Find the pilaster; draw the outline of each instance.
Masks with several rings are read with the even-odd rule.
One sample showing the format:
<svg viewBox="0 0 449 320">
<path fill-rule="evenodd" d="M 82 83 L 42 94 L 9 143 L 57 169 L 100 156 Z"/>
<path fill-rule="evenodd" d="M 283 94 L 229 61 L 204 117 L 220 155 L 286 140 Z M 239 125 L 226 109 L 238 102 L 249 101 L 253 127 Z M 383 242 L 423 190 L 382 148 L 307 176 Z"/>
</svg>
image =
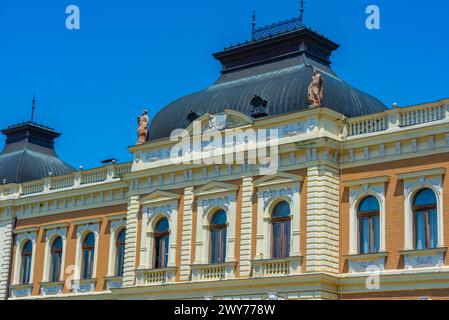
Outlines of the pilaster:
<svg viewBox="0 0 449 320">
<path fill-rule="evenodd" d="M 254 187 L 253 181 L 253 177 L 243 177 L 242 182 L 242 194 L 241 217 L 241 229 L 240 252 L 240 261 L 239 265 L 240 277 L 249 277 L 251 268 L 251 253 L 252 211 L 252 199 Z"/>
<path fill-rule="evenodd" d="M 180 280 L 183 281 L 190 281 L 191 261 L 191 256 L 192 242 L 191 242 L 193 231 L 193 226 L 192 219 L 193 221 L 194 188 L 190 186 L 184 189 L 184 202 L 183 209 L 184 207 L 183 216 L 182 230 L 181 253 Z"/>
<path fill-rule="evenodd" d="M 123 286 L 126 287 L 133 286 L 134 284 L 136 264 L 137 246 L 137 231 L 138 225 L 139 203 L 139 195 L 133 195 L 129 197 L 128 206 L 126 218 L 126 235 L 124 263 L 124 267 Z"/>
<path fill-rule="evenodd" d="M 325 165 L 319 165 L 308 168 L 307 188 L 308 192 L 307 197 L 307 227 L 306 262 L 306 272 L 338 272 L 339 262 L 339 174 L 338 170 Z"/>
</svg>

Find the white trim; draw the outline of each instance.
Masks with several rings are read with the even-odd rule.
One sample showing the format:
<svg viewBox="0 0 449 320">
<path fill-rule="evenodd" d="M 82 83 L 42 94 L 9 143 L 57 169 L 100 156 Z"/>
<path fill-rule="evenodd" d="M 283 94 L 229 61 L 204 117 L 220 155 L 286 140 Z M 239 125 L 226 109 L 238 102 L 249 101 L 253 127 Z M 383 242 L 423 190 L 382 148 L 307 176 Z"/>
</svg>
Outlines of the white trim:
<svg viewBox="0 0 449 320">
<path fill-rule="evenodd" d="M 382 180 L 382 182 L 351 186 L 349 189 L 350 198 L 349 221 L 349 255 L 355 255 L 359 254 L 358 249 L 358 227 L 359 229 L 357 214 L 359 203 L 369 196 L 374 196 L 379 203 L 379 217 L 380 227 L 379 252 L 384 252 L 386 247 L 385 240 L 386 207 L 385 194 L 385 182 L 388 180 Z"/>
<path fill-rule="evenodd" d="M 110 223 L 110 242 L 109 247 L 108 266 L 108 270 L 107 277 L 115 277 L 117 272 L 116 267 L 117 251 L 116 246 L 116 242 L 118 234 L 121 230 L 126 228 L 126 220 L 121 217 L 118 217 L 118 220 L 111 220 Z"/>
<path fill-rule="evenodd" d="M 28 284 L 22 284 L 25 285 L 32 285 L 34 280 L 34 268 L 36 252 L 36 245 L 37 231 L 26 232 L 16 231 L 16 240 L 15 245 L 16 245 L 14 273 L 13 280 L 13 285 L 22 285 L 20 277 L 21 273 L 21 263 L 22 265 L 21 253 L 23 248 L 23 244 L 28 240 L 32 241 L 32 254 L 30 274 L 30 280 Z"/>
<path fill-rule="evenodd" d="M 63 281 L 64 277 L 65 264 L 66 244 L 67 231 L 67 227 L 59 228 L 58 226 L 57 228 L 47 229 L 45 237 L 45 248 L 44 261 L 42 282 L 48 282 L 50 278 L 51 253 L 51 246 L 53 242 L 57 237 L 61 237 L 62 243 L 62 251 L 61 266 L 60 279 L 57 281 Z"/>
<path fill-rule="evenodd" d="M 413 215 L 412 202 L 415 195 L 421 190 L 427 188 L 434 192 L 437 200 L 438 232 L 438 242 L 437 247 L 439 248 L 444 246 L 444 232 L 443 228 L 444 224 L 443 211 L 443 179 L 442 174 L 432 175 L 434 172 L 428 171 L 421 171 L 421 175 L 410 176 L 410 178 L 404 178 L 404 250 L 414 250 L 413 235 Z"/>
<path fill-rule="evenodd" d="M 168 218 L 169 226 L 169 251 L 167 265 L 168 268 L 175 267 L 175 260 L 177 245 L 176 247 L 178 218 L 178 200 L 172 200 L 165 202 L 166 198 L 162 198 L 165 199 L 156 206 L 144 206 L 142 212 L 142 227 L 140 249 L 140 264 L 139 269 L 152 269 L 154 265 L 154 260 L 152 262 L 154 241 L 153 235 L 156 224 L 162 217 Z M 157 201 L 153 201 L 152 203 L 157 203 Z"/>
<path fill-rule="evenodd" d="M 99 240 L 99 223 L 90 224 L 89 223 L 85 224 L 77 224 L 77 237 L 76 254 L 75 263 L 76 267 L 75 269 L 74 280 L 81 280 L 82 256 L 82 245 L 85 235 L 90 232 L 94 233 L 95 242 L 94 263 L 93 268 L 92 279 L 96 278 L 98 252 Z"/>
<path fill-rule="evenodd" d="M 289 204 L 291 213 L 291 225 L 290 248 L 289 257 L 297 257 L 301 256 L 300 247 L 300 201 L 301 183 L 297 182 L 293 183 L 291 182 L 285 184 L 267 185 L 258 188 L 257 197 L 258 195 L 257 233 L 257 247 L 255 260 L 264 260 L 271 259 L 271 217 L 272 211 L 277 204 L 282 201 L 285 201 Z"/>
<path fill-rule="evenodd" d="M 222 208 L 226 213 L 228 227 L 227 228 L 226 257 L 225 261 L 226 263 L 235 261 L 235 240 L 236 218 L 236 192 L 232 191 L 228 191 L 227 193 L 215 194 L 215 196 L 200 196 L 197 201 L 197 221 L 196 228 L 195 257 L 194 265 L 205 265 L 210 264 L 209 250 L 210 246 L 210 234 L 209 229 L 211 216 Z"/>
</svg>

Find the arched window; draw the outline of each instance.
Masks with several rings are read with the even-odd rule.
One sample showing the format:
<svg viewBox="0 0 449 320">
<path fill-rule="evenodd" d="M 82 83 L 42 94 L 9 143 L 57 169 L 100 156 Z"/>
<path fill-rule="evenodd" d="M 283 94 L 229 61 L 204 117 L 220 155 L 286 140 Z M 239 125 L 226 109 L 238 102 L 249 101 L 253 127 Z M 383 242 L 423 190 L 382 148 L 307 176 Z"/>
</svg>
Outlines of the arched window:
<svg viewBox="0 0 449 320">
<path fill-rule="evenodd" d="M 371 254 L 379 252 L 380 244 L 380 207 L 377 198 L 373 196 L 369 196 L 362 200 L 358 208 L 357 216 L 358 218 L 359 247 L 359 254 Z"/>
<path fill-rule="evenodd" d="M 125 243 L 126 233 L 125 229 L 123 228 L 118 232 L 116 240 L 116 276 L 123 276 L 124 262 Z"/>
<path fill-rule="evenodd" d="M 61 272 L 62 258 L 62 254 L 63 250 L 62 241 L 61 237 L 57 237 L 53 242 L 51 248 L 51 255 L 50 276 L 51 282 L 56 282 L 60 281 Z"/>
<path fill-rule="evenodd" d="M 88 233 L 84 238 L 82 246 L 82 279 L 91 279 L 93 276 L 94 261 L 95 251 L 95 237 L 93 233 Z"/>
<path fill-rule="evenodd" d="M 281 258 L 288 258 L 290 251 L 290 234 L 291 226 L 290 207 L 287 202 L 281 202 L 274 208 L 271 219 L 272 231 L 272 256 L 274 259 Z"/>
<path fill-rule="evenodd" d="M 214 214 L 211 220 L 210 225 L 211 239 L 210 262 L 214 264 L 224 263 L 226 258 L 227 228 L 227 220 L 226 213 L 224 210 L 220 210 Z"/>
<path fill-rule="evenodd" d="M 423 189 L 416 194 L 413 204 L 414 226 L 414 235 L 415 249 L 419 250 L 422 249 L 432 249 L 438 247 L 438 233 L 437 210 L 437 200 L 434 192 L 430 189 Z"/>
<path fill-rule="evenodd" d="M 157 224 L 155 229 L 154 236 L 154 250 L 155 254 L 154 261 L 154 266 L 156 269 L 161 268 L 166 268 L 168 259 L 169 239 L 169 223 L 166 218 L 162 218 Z"/>
<path fill-rule="evenodd" d="M 21 255 L 21 284 L 28 284 L 30 283 L 31 271 L 32 257 L 33 251 L 32 242 L 29 240 L 27 240 L 23 247 Z"/>
</svg>

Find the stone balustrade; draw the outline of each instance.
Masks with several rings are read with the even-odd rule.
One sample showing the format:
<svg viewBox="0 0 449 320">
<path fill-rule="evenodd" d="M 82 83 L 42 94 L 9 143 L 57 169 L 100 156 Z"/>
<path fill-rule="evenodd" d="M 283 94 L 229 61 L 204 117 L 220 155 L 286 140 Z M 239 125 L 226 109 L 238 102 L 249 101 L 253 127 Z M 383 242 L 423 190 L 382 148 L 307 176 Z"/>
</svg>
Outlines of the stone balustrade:
<svg viewBox="0 0 449 320">
<path fill-rule="evenodd" d="M 192 280 L 197 281 L 214 281 L 218 280 L 231 279 L 235 277 L 235 273 L 236 263 L 233 262 L 229 263 L 218 264 L 202 265 L 192 265 Z"/>
<path fill-rule="evenodd" d="M 442 101 L 424 105 L 391 109 L 381 113 L 361 117 L 349 118 L 347 121 L 347 133 L 348 137 L 360 136 L 395 129 L 399 129 L 416 125 L 425 124 L 443 120 L 449 120 L 449 104 L 441 102 Z"/>
<path fill-rule="evenodd" d="M 284 276 L 299 274 L 301 271 L 301 267 L 302 257 L 288 257 L 290 258 L 277 259 L 253 260 L 253 277 L 261 277 Z"/>
<path fill-rule="evenodd" d="M 126 163 L 124 164 L 114 165 L 83 171 L 78 171 L 72 174 L 61 176 L 50 177 L 40 180 L 19 184 L 14 184 L 0 185 L 0 200 L 5 200 L 11 198 L 16 198 L 20 196 L 29 196 L 43 194 L 52 191 L 58 191 L 67 189 L 83 187 L 99 183 L 106 183 L 120 179 L 120 175 L 131 172 L 131 163 Z"/>
<path fill-rule="evenodd" d="M 177 268 L 164 268 L 162 269 L 140 269 L 136 270 L 136 285 L 140 286 L 153 285 L 159 285 L 167 283 L 171 283 L 174 282 Z"/>
</svg>

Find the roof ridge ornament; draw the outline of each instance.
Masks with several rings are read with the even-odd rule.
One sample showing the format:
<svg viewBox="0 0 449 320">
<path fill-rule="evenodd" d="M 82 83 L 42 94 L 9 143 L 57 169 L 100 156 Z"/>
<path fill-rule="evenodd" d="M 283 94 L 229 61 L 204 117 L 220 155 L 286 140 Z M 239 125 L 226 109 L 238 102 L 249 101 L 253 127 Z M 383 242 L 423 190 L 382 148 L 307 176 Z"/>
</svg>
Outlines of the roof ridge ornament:
<svg viewBox="0 0 449 320">
<path fill-rule="evenodd" d="M 300 0 L 300 13 L 299 20 L 300 28 L 303 28 L 304 26 L 304 8 L 305 2 L 304 0 Z"/>
<path fill-rule="evenodd" d="M 33 94 L 32 103 L 32 109 L 30 122 L 33 123 L 34 123 L 34 116 L 35 112 L 36 102 L 35 94 Z"/>
</svg>

